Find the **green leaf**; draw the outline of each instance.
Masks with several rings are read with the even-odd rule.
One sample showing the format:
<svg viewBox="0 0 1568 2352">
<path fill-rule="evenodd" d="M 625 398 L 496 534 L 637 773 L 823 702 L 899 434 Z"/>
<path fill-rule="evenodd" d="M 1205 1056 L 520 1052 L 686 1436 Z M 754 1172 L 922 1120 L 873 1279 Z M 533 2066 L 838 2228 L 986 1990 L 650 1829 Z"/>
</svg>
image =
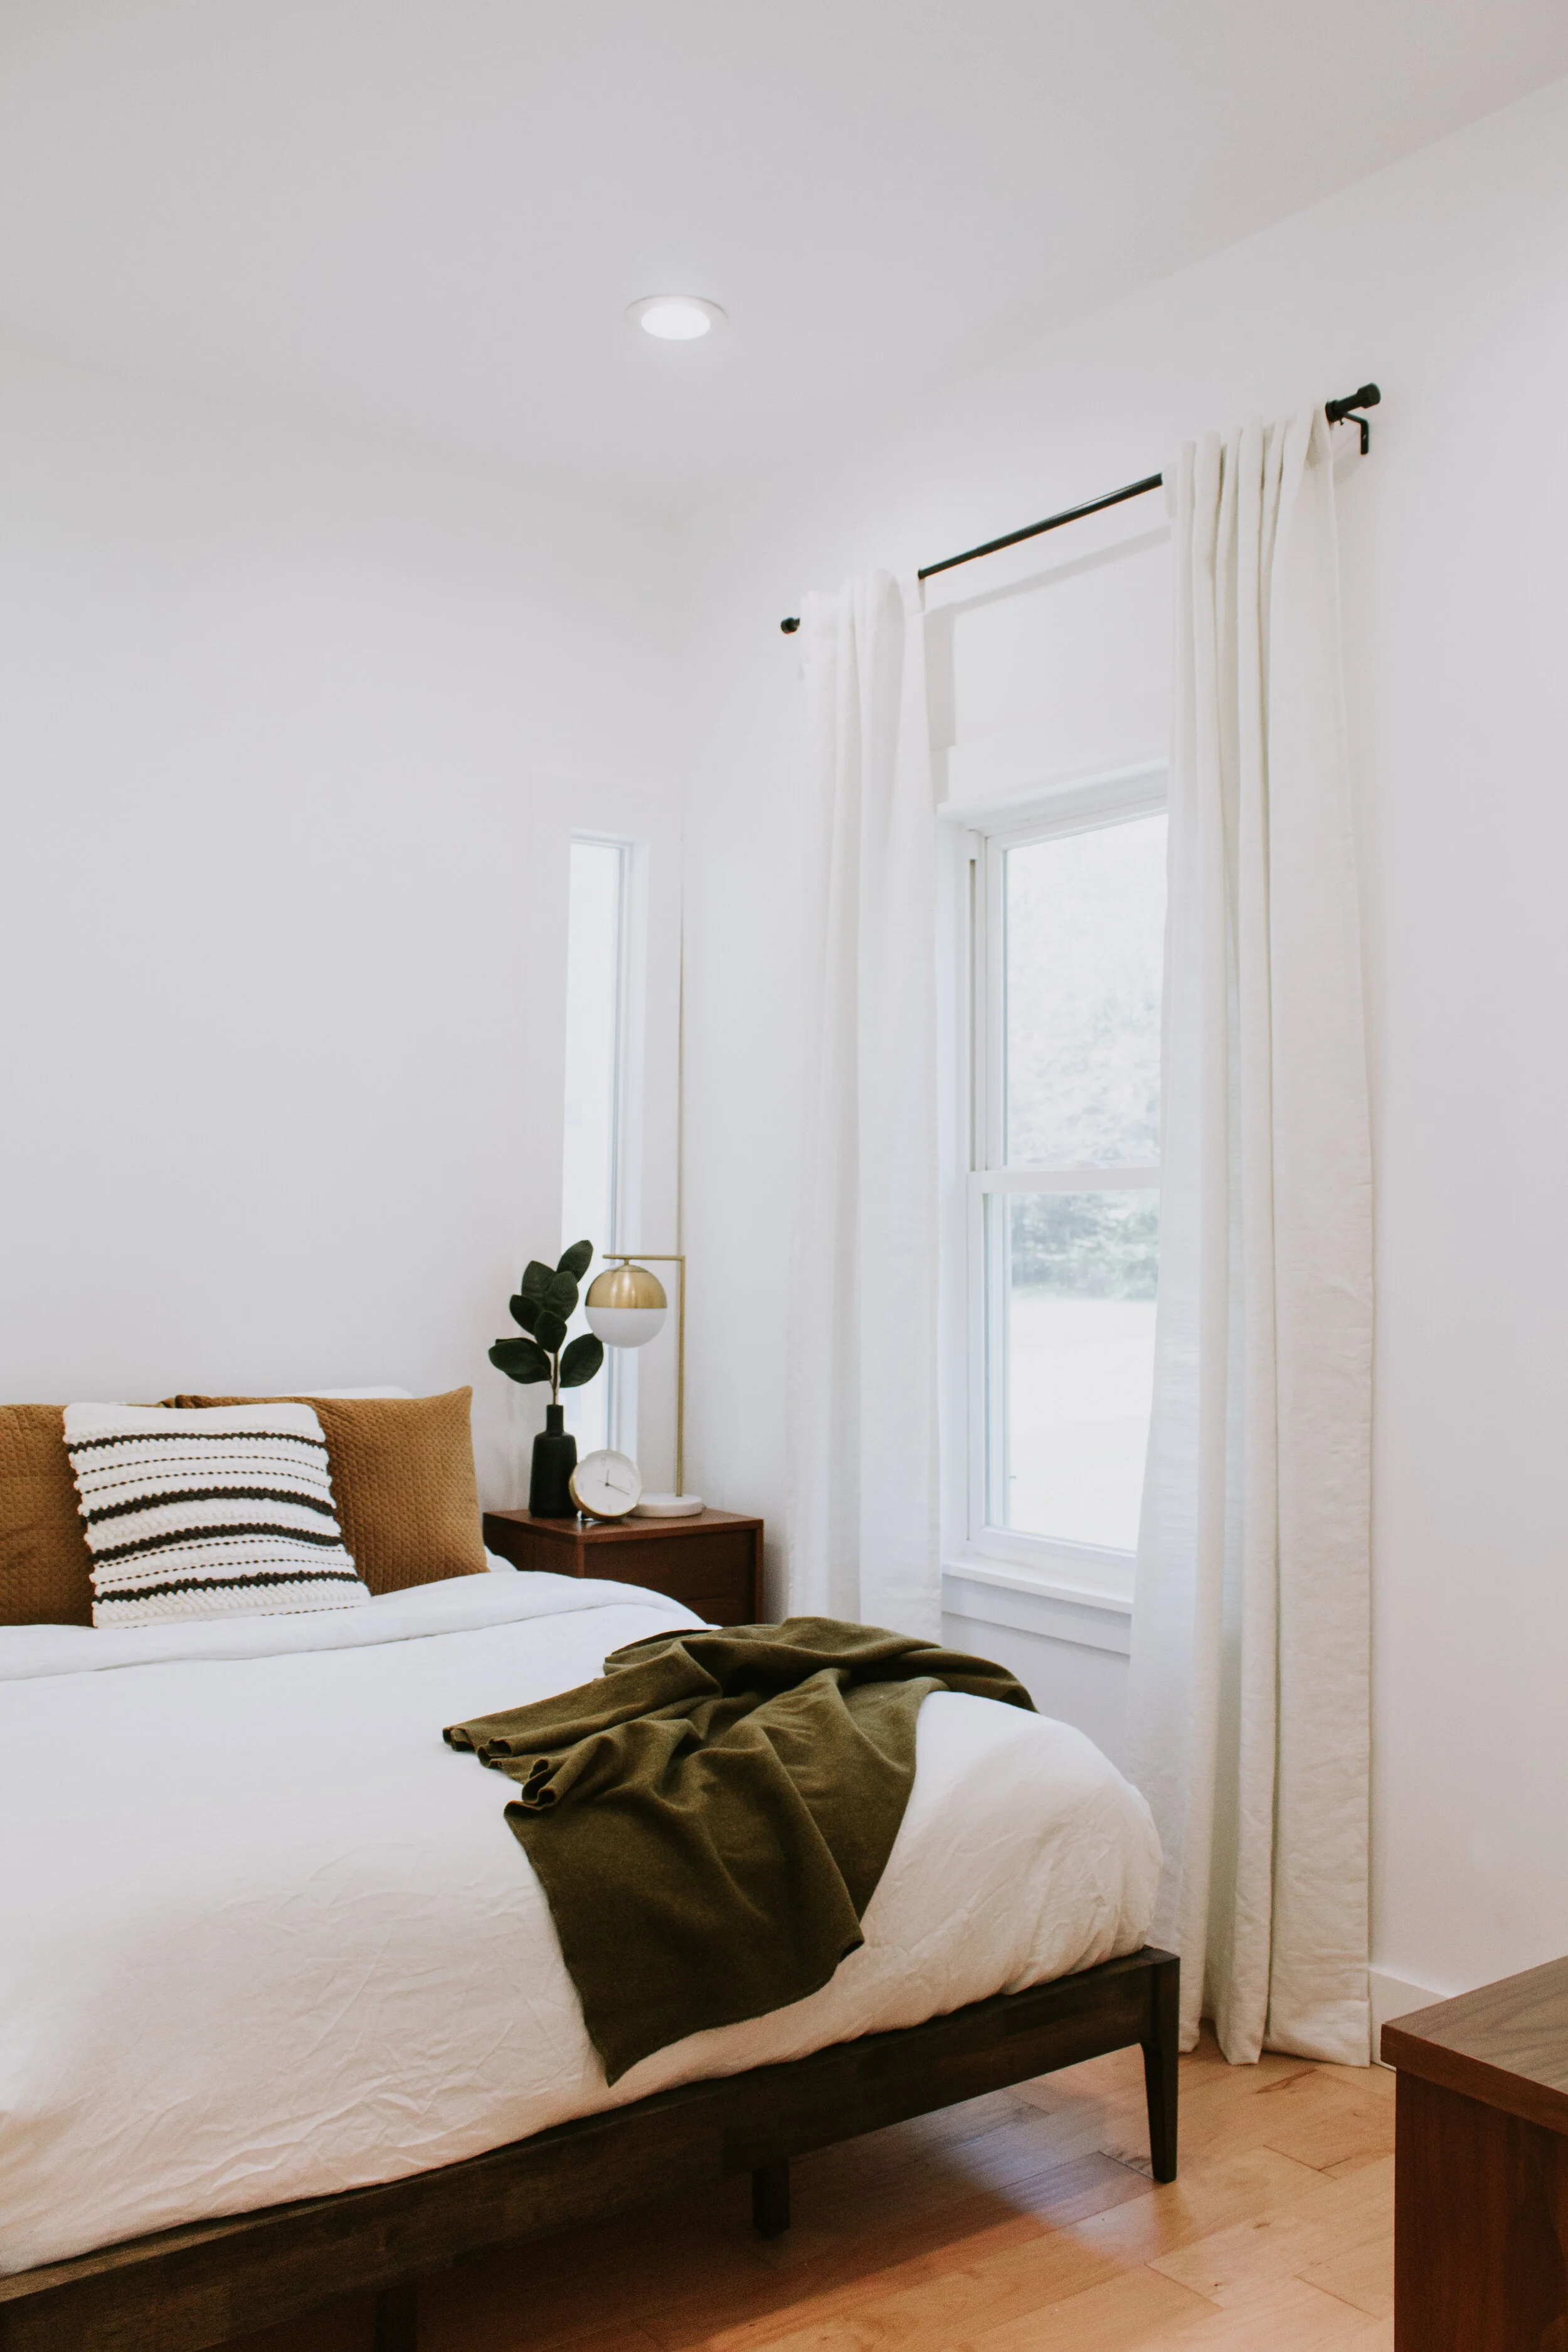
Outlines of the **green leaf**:
<svg viewBox="0 0 1568 2352">
<path fill-rule="evenodd" d="M 578 1286 L 570 1275 L 556 1272 L 551 1278 L 542 1304 L 552 1312 L 568 1320 L 575 1310 L 578 1300 Z"/>
<path fill-rule="evenodd" d="M 572 1244 L 563 1255 L 558 1263 L 557 1271 L 579 1282 L 592 1262 L 595 1245 L 589 1241 L 584 1240 Z"/>
<path fill-rule="evenodd" d="M 603 1342 L 595 1334 L 584 1334 L 574 1339 L 562 1354 L 559 1371 L 559 1385 L 563 1388 L 584 1385 L 595 1376 L 602 1365 L 604 1355 Z"/>
<path fill-rule="evenodd" d="M 515 1294 L 509 1302 L 510 1310 L 514 1319 L 526 1331 L 532 1331 L 538 1309 L 537 1306 L 521 1294 Z"/>
<path fill-rule="evenodd" d="M 567 1325 L 565 1319 L 547 1307 L 541 1307 L 536 1317 L 533 1328 L 534 1337 L 540 1348 L 552 1355 L 561 1348 L 566 1338 Z"/>
<path fill-rule="evenodd" d="M 489 1351 L 489 1361 L 521 1385 L 549 1381 L 552 1376 L 551 1360 L 531 1339 L 507 1339 L 496 1342 Z"/>
<path fill-rule="evenodd" d="M 548 1286 L 553 1276 L 553 1270 L 539 1261 L 530 1261 L 524 1271 L 521 1286 L 521 1296 L 528 1304 L 537 1307 L 543 1303 Z"/>
</svg>

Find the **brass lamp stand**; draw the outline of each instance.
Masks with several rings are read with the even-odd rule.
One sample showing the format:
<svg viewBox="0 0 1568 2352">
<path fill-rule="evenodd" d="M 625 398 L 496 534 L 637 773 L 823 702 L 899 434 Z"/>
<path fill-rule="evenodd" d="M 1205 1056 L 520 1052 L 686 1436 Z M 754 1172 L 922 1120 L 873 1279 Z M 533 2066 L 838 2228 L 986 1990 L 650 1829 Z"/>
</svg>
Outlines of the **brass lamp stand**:
<svg viewBox="0 0 1568 2352">
<path fill-rule="evenodd" d="M 692 1517 L 703 1509 L 701 1499 L 683 1493 L 684 1449 L 684 1353 L 686 1261 L 684 1254 L 608 1251 L 602 1253 L 612 1264 L 590 1285 L 584 1303 L 589 1325 L 607 1345 L 631 1348 L 648 1344 L 662 1328 L 668 1304 L 664 1286 L 642 1261 L 675 1264 L 678 1267 L 678 1370 L 675 1490 L 671 1497 L 646 1496 L 637 1509 L 641 1516 Z"/>
</svg>

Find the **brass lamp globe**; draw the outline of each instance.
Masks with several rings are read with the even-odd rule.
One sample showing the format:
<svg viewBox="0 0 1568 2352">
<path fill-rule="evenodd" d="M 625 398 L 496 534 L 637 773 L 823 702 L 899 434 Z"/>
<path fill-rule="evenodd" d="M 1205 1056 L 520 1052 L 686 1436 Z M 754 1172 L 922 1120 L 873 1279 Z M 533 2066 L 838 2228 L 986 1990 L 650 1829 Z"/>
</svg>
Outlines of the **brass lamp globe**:
<svg viewBox="0 0 1568 2352">
<path fill-rule="evenodd" d="M 659 1279 L 646 1267 L 626 1262 L 601 1272 L 586 1292 L 585 1311 L 590 1328 L 607 1345 L 636 1349 L 652 1340 L 663 1327 L 668 1310 L 667 1294 Z"/>
</svg>

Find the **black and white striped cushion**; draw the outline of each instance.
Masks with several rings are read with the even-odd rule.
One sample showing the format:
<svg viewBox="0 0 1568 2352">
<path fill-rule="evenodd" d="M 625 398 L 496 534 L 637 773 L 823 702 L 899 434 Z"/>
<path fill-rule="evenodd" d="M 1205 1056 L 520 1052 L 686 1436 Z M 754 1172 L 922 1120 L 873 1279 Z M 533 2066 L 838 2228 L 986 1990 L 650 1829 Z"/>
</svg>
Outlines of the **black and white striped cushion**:
<svg viewBox="0 0 1568 2352">
<path fill-rule="evenodd" d="M 366 1602 L 371 1598 L 342 1540 L 332 1497 L 327 1450 L 318 1417 L 308 1405 L 276 1403 L 191 1411 L 91 1403 L 66 1407 L 65 1435 L 92 1563 L 95 1626 L 332 1609 Z"/>
</svg>

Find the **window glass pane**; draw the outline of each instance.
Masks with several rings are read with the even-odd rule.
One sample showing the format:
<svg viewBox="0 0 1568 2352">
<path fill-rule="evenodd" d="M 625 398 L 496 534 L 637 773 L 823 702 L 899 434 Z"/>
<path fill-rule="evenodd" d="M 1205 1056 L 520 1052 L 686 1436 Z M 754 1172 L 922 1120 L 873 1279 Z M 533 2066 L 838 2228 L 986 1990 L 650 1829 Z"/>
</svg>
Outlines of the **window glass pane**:
<svg viewBox="0 0 1568 2352">
<path fill-rule="evenodd" d="M 1136 1547 L 1152 1390 L 1158 1248 L 1158 1192 L 1152 1189 L 986 1194 L 987 1519 L 993 1528 L 1130 1551 Z"/>
<path fill-rule="evenodd" d="M 621 956 L 625 851 L 619 845 L 575 841 L 571 849 L 566 982 L 565 1104 L 563 1184 L 563 1246 L 588 1237 L 599 1251 L 613 1246 L 620 1087 Z M 606 1444 L 615 1352 L 606 1350 L 605 1366 L 588 1385 L 562 1392 L 567 1428 L 576 1433 L 580 1454 Z M 573 1337 L 587 1328 L 581 1303 L 570 1327 Z"/>
<path fill-rule="evenodd" d="M 1009 1165 L 1153 1165 L 1159 1158 L 1160 1009 L 1163 943 L 1166 818 L 1163 813 L 1012 848 L 1004 854 L 1005 1159 Z"/>
</svg>

